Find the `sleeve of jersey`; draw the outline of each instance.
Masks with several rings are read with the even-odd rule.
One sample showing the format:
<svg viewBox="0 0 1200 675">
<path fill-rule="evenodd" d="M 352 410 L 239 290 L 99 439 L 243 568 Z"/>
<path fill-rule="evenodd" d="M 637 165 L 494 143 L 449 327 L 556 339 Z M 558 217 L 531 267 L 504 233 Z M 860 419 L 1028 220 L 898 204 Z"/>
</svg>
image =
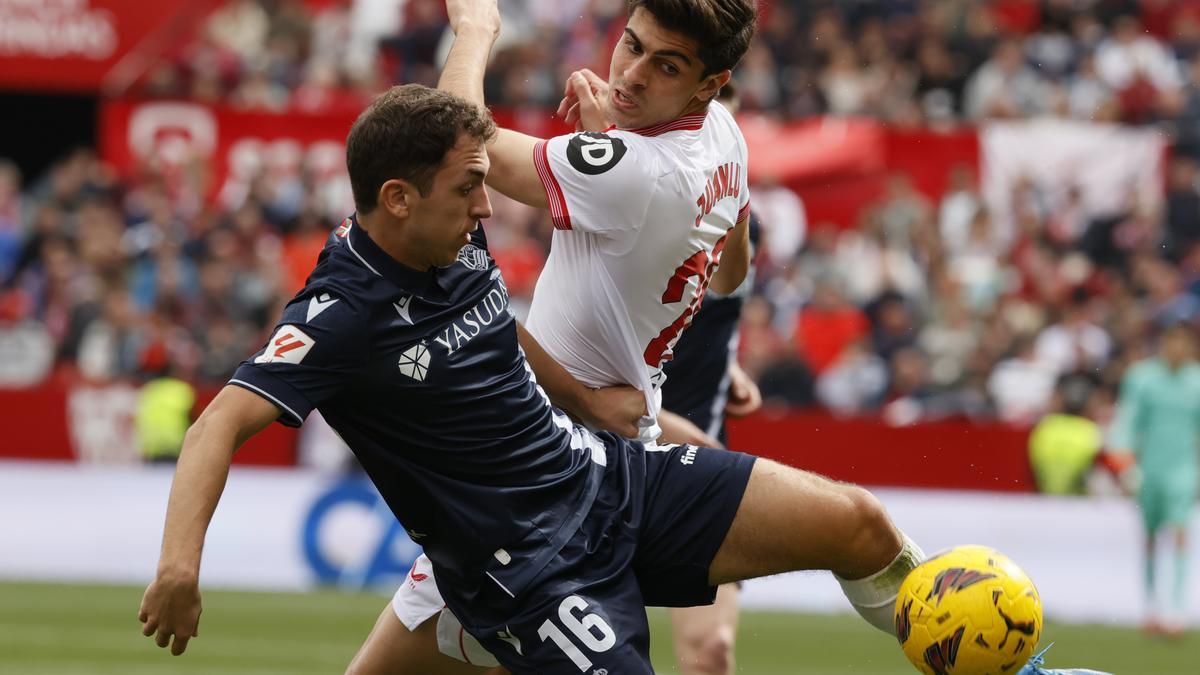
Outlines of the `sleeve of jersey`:
<svg viewBox="0 0 1200 675">
<path fill-rule="evenodd" d="M 748 181 L 748 148 L 745 143 L 744 139 L 741 139 L 741 147 L 743 160 L 742 165 L 743 169 L 740 180 L 739 209 L 735 222 L 739 223 L 744 219 L 748 218 L 750 214 L 750 191 Z"/>
<path fill-rule="evenodd" d="M 229 383 L 252 391 L 272 402 L 282 411 L 278 421 L 288 426 L 298 427 L 314 408 L 334 396 L 360 372 L 365 363 L 367 348 L 361 337 L 367 333 L 358 316 L 345 301 L 323 294 L 319 297 L 302 296 L 288 305 L 265 346 L 257 353 L 239 366 Z"/>
<path fill-rule="evenodd" d="M 534 161 L 542 184 L 547 194 L 554 227 L 563 230 L 573 230 L 599 234 L 638 229 L 645 221 L 650 202 L 656 188 L 658 177 L 636 138 L 624 133 L 603 133 L 588 132 L 557 137 L 537 143 L 534 150 Z"/>
</svg>

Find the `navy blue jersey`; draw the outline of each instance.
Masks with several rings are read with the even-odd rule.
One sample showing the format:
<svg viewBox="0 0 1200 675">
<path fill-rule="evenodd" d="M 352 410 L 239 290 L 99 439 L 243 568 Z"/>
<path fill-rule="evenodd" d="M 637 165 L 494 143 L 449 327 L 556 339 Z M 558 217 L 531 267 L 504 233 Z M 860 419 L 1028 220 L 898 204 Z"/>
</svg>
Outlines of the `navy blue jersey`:
<svg viewBox="0 0 1200 675">
<path fill-rule="evenodd" d="M 727 375 L 729 363 L 736 358 L 738 326 L 743 300 L 753 282 L 753 267 L 746 279 L 733 294 L 725 296 L 709 291 L 701 308 L 675 345 L 672 359 L 662 367 L 667 377 L 662 389 L 662 407 L 688 419 L 710 435 L 725 441 L 724 414 L 730 383 Z M 756 248 L 761 228 L 760 219 L 751 211 L 749 227 L 752 251 Z"/>
<path fill-rule="evenodd" d="M 512 595 L 534 578 L 577 529 L 593 503 L 607 462 L 603 443 L 552 408 L 523 358 L 505 284 L 488 251 L 482 227 L 475 231 L 454 265 L 420 272 L 404 266 L 379 248 L 351 217 L 331 237 L 304 289 L 290 301 L 265 349 L 240 365 L 231 382 L 268 398 L 280 408 L 282 423 L 296 427 L 316 407 L 354 452 L 396 516 L 433 561 L 440 579 L 462 600 L 470 600 L 488 579 Z"/>
</svg>

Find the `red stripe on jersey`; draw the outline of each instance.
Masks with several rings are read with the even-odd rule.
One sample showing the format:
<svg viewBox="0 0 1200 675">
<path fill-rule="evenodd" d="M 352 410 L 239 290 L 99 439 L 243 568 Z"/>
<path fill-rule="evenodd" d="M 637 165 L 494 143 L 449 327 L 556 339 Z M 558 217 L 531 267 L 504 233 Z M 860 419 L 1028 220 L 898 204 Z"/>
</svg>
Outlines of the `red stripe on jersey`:
<svg viewBox="0 0 1200 675">
<path fill-rule="evenodd" d="M 736 218 L 735 223 L 738 223 L 745 219 L 749 216 L 750 210 L 750 204 L 748 201 L 739 211 Z"/>
<path fill-rule="evenodd" d="M 547 194 L 553 224 L 556 229 L 568 230 L 572 229 L 568 207 L 561 187 L 551 168 L 548 156 L 548 141 L 542 140 L 535 145 L 534 154 L 535 165 L 542 184 Z"/>
</svg>

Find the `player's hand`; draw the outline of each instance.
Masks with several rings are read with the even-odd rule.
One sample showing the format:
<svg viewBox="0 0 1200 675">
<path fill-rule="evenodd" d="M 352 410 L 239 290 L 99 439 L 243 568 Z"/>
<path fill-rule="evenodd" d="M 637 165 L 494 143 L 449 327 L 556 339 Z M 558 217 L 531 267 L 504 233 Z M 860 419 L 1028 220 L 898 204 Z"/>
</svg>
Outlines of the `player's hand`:
<svg viewBox="0 0 1200 675">
<path fill-rule="evenodd" d="M 173 579 L 161 575 L 146 588 L 137 619 L 143 623 L 143 634 L 148 637 L 154 635 L 156 644 L 161 648 L 165 648 L 170 644 L 172 654 L 177 656 L 183 653 L 190 639 L 198 636 L 198 624 L 202 608 L 197 580 Z"/>
<path fill-rule="evenodd" d="M 756 382 L 735 362 L 730 364 L 728 371 L 730 379 L 729 397 L 725 409 L 726 414 L 731 417 L 741 417 L 751 414 L 760 408 L 762 404 L 762 397 Z"/>
<path fill-rule="evenodd" d="M 558 115 L 575 128 L 576 132 L 587 131 L 604 131 L 612 125 L 604 113 L 603 104 L 608 95 L 608 83 L 589 69 L 582 69 L 571 74 L 566 82 L 564 94 L 557 111 Z"/>
<path fill-rule="evenodd" d="M 490 31 L 493 36 L 499 35 L 501 23 L 497 0 L 446 0 L 447 15 L 450 27 L 456 36 L 460 35 L 460 31 L 468 27 L 478 28 Z"/>
<path fill-rule="evenodd" d="M 658 416 L 658 422 L 662 431 L 660 442 L 667 444 L 685 444 L 702 447 L 717 448 L 724 448 L 723 444 L 717 439 L 709 435 L 688 419 L 682 416 L 667 410 L 661 410 Z"/>
<path fill-rule="evenodd" d="M 645 395 L 639 390 L 629 385 L 622 385 L 589 390 L 585 422 L 593 427 L 614 432 L 626 438 L 636 438 L 639 433 L 638 421 L 647 414 Z"/>
</svg>

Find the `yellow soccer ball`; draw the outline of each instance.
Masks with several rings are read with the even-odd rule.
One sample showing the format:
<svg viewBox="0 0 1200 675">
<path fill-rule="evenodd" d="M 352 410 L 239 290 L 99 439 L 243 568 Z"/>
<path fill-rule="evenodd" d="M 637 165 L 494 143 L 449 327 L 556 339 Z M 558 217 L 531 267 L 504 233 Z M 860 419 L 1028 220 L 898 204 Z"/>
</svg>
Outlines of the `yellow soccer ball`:
<svg viewBox="0 0 1200 675">
<path fill-rule="evenodd" d="M 934 556 L 913 570 L 902 584 L 895 607 L 895 633 L 907 657 L 925 675 L 1010 675 L 1019 671 L 1034 652 L 1042 633 L 1043 615 L 1040 597 L 1032 581 L 1014 562 L 994 549 L 982 546 L 960 546 Z"/>
</svg>

